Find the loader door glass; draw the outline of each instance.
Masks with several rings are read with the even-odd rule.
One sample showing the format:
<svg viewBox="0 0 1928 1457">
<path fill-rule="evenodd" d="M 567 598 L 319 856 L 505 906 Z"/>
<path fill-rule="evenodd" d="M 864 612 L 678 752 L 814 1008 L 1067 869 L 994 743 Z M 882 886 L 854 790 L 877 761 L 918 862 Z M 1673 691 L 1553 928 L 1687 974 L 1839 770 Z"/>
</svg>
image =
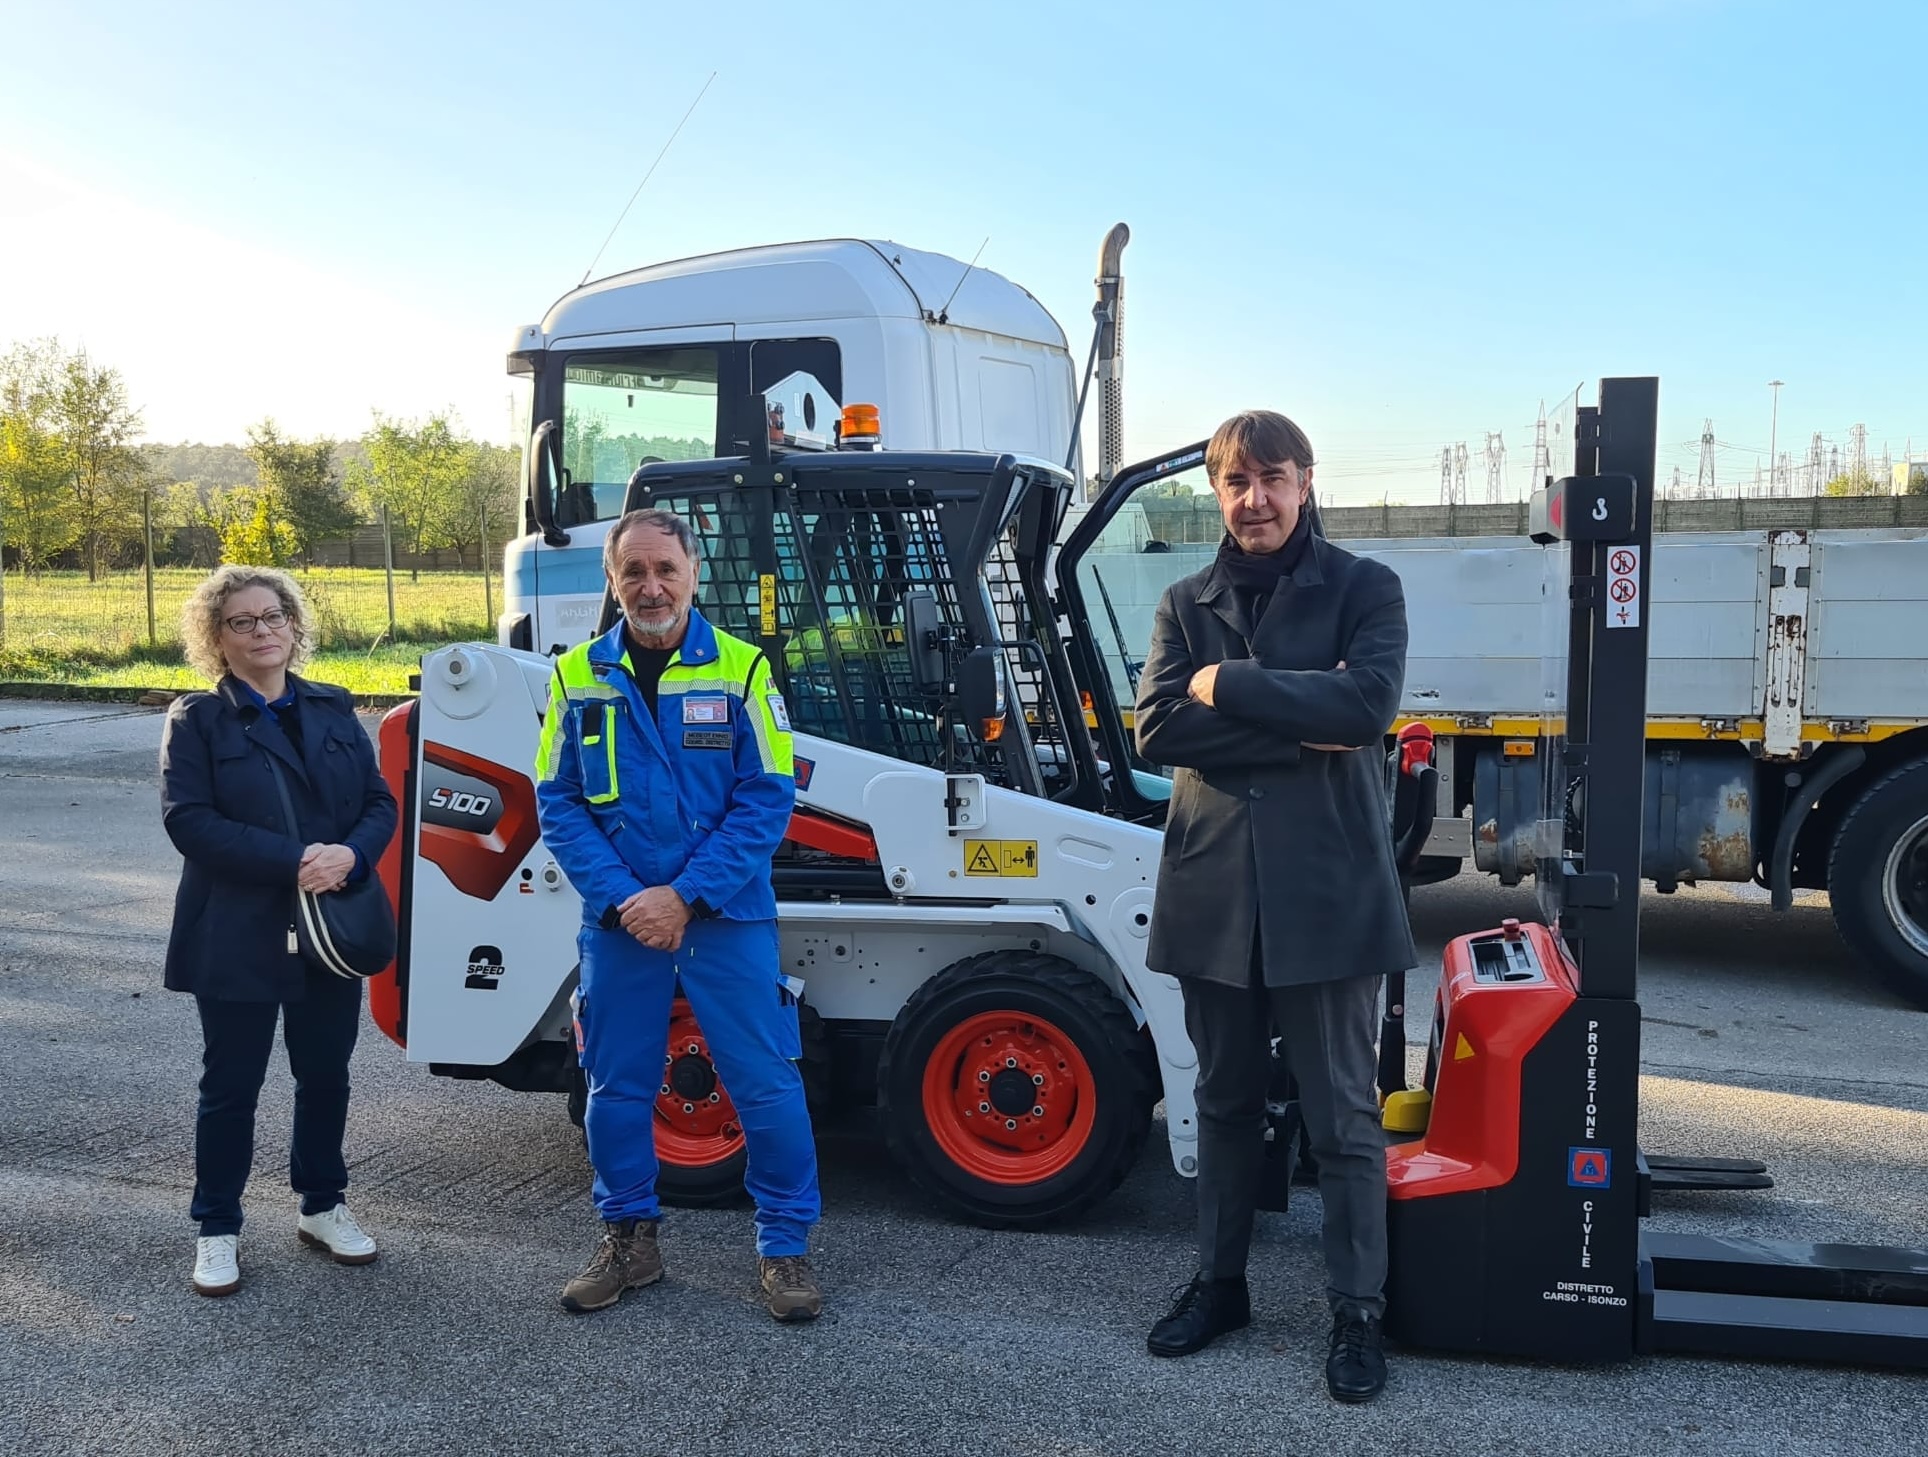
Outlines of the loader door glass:
<svg viewBox="0 0 1928 1457">
<path fill-rule="evenodd" d="M 1156 818 L 1170 795 L 1170 770 L 1139 757 L 1134 736 L 1135 706 L 1156 610 L 1167 585 L 1210 564 L 1222 535 L 1222 521 L 1204 469 L 1204 446 L 1200 443 L 1120 471 L 1066 541 L 1058 566 L 1071 633 L 1071 650 L 1101 758 L 1109 803 L 1129 817 Z"/>
<path fill-rule="evenodd" d="M 563 400 L 563 462 L 567 477 L 557 485 L 556 520 L 560 528 L 613 518 L 622 511 L 627 482 L 637 466 L 648 460 L 703 460 L 715 455 L 718 432 L 718 351 L 709 347 L 680 347 L 572 355 L 565 364 Z"/>
<path fill-rule="evenodd" d="M 1167 585 L 1204 568 L 1214 558 L 1222 530 L 1221 518 L 1201 464 L 1140 489 L 1121 506 L 1077 564 L 1077 576 L 1100 657 L 1127 726 L 1131 725 L 1139 678 L 1149 649 L 1154 613 Z"/>
</svg>

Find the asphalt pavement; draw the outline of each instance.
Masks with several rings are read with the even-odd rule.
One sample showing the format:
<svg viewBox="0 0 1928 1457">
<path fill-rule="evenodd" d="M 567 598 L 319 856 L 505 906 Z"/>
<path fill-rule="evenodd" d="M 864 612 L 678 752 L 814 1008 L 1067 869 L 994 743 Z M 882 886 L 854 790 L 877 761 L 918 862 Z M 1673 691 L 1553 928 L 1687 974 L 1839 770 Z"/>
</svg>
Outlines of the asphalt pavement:
<svg viewBox="0 0 1928 1457">
<path fill-rule="evenodd" d="M 192 1127 L 200 1038 L 191 1000 L 160 989 L 160 961 L 179 862 L 158 823 L 156 710 L 0 700 L 0 1453 L 316 1453 L 1170 1454 L 1315 1453 L 1921 1453 L 1928 1444 L 1928 1377 L 1840 1368 L 1658 1358 L 1598 1369 L 1393 1352 L 1388 1393 L 1366 1409 L 1335 1407 L 1322 1391 L 1324 1327 L 1316 1194 L 1261 1220 L 1253 1261 L 1254 1325 L 1183 1362 L 1148 1358 L 1143 1334 L 1190 1271 L 1191 1187 L 1172 1171 L 1159 1127 L 1126 1185 L 1077 1226 L 1040 1234 L 992 1234 L 935 1216 L 860 1124 L 823 1138 L 824 1218 L 813 1251 L 830 1303 L 815 1326 L 778 1328 L 756 1303 L 748 1210 L 672 1211 L 663 1235 L 669 1279 L 596 1317 L 566 1316 L 555 1295 L 594 1244 L 588 1170 L 560 1099 L 432 1078 L 364 1022 L 348 1135 L 352 1207 L 383 1246 L 376 1265 L 346 1269 L 296 1245 L 285 1171 L 291 1085 L 279 1056 L 263 1093 L 239 1294 L 211 1301 L 190 1292 Z M 1920 1055 L 1928 1020 L 1862 976 L 1838 942 L 1820 896 L 1779 917 L 1751 892 L 1712 888 L 1649 899 L 1643 922 L 1643 1142 L 1651 1151 L 1759 1156 L 1777 1177 L 1773 1191 L 1668 1198 L 1654 1226 L 1776 1238 L 1928 1244 L 1928 1081 Z M 1428 962 L 1447 938 L 1532 910 L 1531 893 L 1471 876 L 1416 894 L 1414 920 Z M 1429 1005 L 1429 978 L 1415 977 L 1412 1004 Z"/>
</svg>

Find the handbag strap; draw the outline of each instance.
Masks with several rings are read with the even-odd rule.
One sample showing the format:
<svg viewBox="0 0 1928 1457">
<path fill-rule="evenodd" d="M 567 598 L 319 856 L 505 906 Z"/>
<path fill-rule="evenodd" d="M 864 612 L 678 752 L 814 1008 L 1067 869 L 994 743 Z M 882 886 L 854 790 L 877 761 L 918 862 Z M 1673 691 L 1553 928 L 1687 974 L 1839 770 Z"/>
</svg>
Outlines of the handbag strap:
<svg viewBox="0 0 1928 1457">
<path fill-rule="evenodd" d="M 281 767 L 271 751 L 267 755 L 269 769 L 274 779 L 285 818 L 288 833 L 299 843 L 303 842 L 301 833 Z"/>
</svg>

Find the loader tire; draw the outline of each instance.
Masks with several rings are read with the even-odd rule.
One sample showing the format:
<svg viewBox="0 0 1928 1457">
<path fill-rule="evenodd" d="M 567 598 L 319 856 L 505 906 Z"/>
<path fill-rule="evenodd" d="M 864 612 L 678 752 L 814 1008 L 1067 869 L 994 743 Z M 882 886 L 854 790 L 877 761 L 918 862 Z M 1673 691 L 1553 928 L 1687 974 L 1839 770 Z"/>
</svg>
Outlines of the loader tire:
<svg viewBox="0 0 1928 1457">
<path fill-rule="evenodd" d="M 828 1029 L 813 1005 L 800 1001 L 798 1009 L 801 1053 L 799 1065 L 803 1080 L 807 1105 L 814 1128 L 831 1118 L 836 1106 L 833 1049 Z"/>
<path fill-rule="evenodd" d="M 1157 1085 L 1148 1040 L 1118 997 L 1101 982 L 1061 957 L 1004 949 L 964 959 L 930 980 L 906 1003 L 887 1035 L 878 1068 L 879 1105 L 888 1149 L 910 1178 L 950 1216 L 992 1229 L 1036 1229 L 1071 1220 L 1113 1192 L 1136 1162 L 1149 1132 Z"/>
<path fill-rule="evenodd" d="M 1917 760 L 1895 769 L 1869 787 L 1845 814 L 1837 832 L 1829 859 L 1828 888 L 1836 925 L 1843 938 L 1887 985 L 1917 1006 L 1928 1010 L 1928 760 Z"/>
<path fill-rule="evenodd" d="M 588 1093 L 586 1075 L 579 1062 L 572 1056 L 569 1067 L 567 1089 L 567 1111 L 571 1122 L 579 1131 L 585 1128 Z"/>
</svg>

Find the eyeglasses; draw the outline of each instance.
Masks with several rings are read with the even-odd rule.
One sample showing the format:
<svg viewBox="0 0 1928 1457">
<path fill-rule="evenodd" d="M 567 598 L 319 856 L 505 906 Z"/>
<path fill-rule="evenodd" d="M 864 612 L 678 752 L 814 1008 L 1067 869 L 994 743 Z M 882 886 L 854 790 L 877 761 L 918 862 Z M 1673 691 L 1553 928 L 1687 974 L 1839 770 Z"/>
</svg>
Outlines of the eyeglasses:
<svg viewBox="0 0 1928 1457">
<path fill-rule="evenodd" d="M 271 629 L 280 629 L 289 622 L 291 616 L 284 610 L 278 608 L 256 615 L 242 615 L 226 618 L 225 625 L 237 635 L 253 635 L 258 625 L 265 625 Z"/>
</svg>

